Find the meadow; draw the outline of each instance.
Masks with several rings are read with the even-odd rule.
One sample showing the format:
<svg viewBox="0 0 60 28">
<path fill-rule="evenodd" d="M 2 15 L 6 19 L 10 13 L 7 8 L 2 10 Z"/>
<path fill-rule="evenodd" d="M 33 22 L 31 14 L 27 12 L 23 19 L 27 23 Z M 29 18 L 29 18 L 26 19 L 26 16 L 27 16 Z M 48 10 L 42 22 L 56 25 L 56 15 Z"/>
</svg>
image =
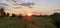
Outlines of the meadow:
<svg viewBox="0 0 60 28">
<path fill-rule="evenodd" d="M 10 17 L 5 16 L 7 17 L 0 18 L 0 28 L 56 28 L 56 26 L 52 23 L 53 21 L 51 18 L 39 17 L 32 17 L 30 21 L 29 20 L 27 21 L 24 20 L 24 18 L 18 18 L 20 19 L 16 18 Z M 25 25 L 25 23 L 26 23 L 26 24 Z M 51 21 L 52 21 L 52 22 L 51 22 Z"/>
</svg>

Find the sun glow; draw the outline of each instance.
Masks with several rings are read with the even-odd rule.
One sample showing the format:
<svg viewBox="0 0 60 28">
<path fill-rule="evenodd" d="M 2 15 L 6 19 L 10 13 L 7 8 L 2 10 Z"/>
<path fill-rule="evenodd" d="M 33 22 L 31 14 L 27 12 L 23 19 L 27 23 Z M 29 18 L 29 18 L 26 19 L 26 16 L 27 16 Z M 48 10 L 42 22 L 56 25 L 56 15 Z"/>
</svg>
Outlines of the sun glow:
<svg viewBox="0 0 60 28">
<path fill-rule="evenodd" d="M 26 15 L 31 16 L 32 16 L 32 13 L 29 13 Z"/>
</svg>

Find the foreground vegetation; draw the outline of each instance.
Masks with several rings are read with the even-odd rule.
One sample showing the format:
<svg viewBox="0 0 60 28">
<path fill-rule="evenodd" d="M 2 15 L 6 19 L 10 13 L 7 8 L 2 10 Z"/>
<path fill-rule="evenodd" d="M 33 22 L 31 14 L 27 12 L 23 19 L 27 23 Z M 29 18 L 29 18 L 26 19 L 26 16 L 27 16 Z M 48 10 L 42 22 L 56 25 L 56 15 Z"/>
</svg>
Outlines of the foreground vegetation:
<svg viewBox="0 0 60 28">
<path fill-rule="evenodd" d="M 0 28 L 24 28 L 25 27 L 24 21 L 25 22 L 23 18 L 22 19 L 17 19 L 17 18 L 3 17 L 3 18 L 0 18 Z M 35 25 L 35 27 L 39 27 L 39 28 L 56 28 L 56 26 L 55 25 L 51 23 L 52 20 L 50 18 L 34 17 L 34 18 L 32 18 L 33 20 L 29 22 L 32 23 L 32 25 Z M 33 21 L 34 21 L 34 24 Z M 29 26 L 29 25 L 28 25 Z M 27 26 L 26 27 L 27 27 Z M 29 28 L 29 27 L 28 28 Z"/>
<path fill-rule="evenodd" d="M 60 13 L 55 13 L 52 15 L 47 16 L 49 15 L 44 15 L 42 16 L 43 15 L 36 16 L 38 15 L 34 15 L 30 18 L 27 18 L 27 19 L 24 17 L 20 14 L 18 16 L 14 14 L 11 15 L 13 16 L 9 16 L 9 13 L 6 14 L 4 11 L 3 7 L 1 10 L 0 8 L 0 28 L 60 28 Z M 26 20 L 28 19 L 32 19 L 30 20 Z"/>
</svg>

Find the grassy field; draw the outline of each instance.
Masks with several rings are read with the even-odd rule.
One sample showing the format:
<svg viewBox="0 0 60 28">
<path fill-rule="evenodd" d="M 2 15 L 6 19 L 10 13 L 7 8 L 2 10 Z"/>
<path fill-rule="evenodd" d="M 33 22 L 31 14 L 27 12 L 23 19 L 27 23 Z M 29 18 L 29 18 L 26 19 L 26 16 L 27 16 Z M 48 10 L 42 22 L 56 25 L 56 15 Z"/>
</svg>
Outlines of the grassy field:
<svg viewBox="0 0 60 28">
<path fill-rule="evenodd" d="M 26 28 L 56 28 L 56 26 L 50 22 L 52 21 L 51 18 L 38 17 L 33 17 L 32 20 L 27 22 L 27 24 Z M 0 28 L 25 28 L 25 23 L 24 18 L 20 19 L 16 18 L 4 17 L 2 18 L 0 18 Z M 33 22 L 34 20 L 34 24 Z"/>
</svg>

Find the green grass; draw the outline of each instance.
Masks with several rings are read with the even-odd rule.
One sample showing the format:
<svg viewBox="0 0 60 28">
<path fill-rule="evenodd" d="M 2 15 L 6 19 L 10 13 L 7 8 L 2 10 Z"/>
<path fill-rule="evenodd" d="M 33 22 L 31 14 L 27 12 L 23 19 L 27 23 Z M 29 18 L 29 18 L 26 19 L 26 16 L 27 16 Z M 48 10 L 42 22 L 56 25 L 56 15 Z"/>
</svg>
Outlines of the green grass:
<svg viewBox="0 0 60 28">
<path fill-rule="evenodd" d="M 0 28 L 23 28 L 23 21 L 22 23 L 19 19 L 19 21 L 14 18 L 4 17 L 5 18 L 0 18 Z"/>
<path fill-rule="evenodd" d="M 24 20 L 22 18 L 21 20 L 16 18 L 4 17 L 5 18 L 0 18 L 0 28 L 24 28 Z M 50 22 L 52 21 L 51 18 L 47 18 L 37 17 L 33 17 L 35 18 L 31 18 L 35 21 L 35 24 L 33 24 L 41 28 L 55 28 L 57 27 Z"/>
<path fill-rule="evenodd" d="M 51 18 L 46 18 L 38 17 L 36 18 L 35 19 L 36 25 L 40 27 L 41 28 L 56 28 L 56 26 L 50 22 L 52 21 Z"/>
</svg>

